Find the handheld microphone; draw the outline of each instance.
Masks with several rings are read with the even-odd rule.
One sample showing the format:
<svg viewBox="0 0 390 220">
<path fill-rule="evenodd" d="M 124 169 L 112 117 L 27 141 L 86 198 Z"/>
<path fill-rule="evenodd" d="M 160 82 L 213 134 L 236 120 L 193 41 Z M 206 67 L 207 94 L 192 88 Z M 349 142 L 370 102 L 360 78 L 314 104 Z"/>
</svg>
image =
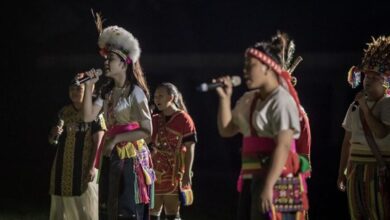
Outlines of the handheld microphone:
<svg viewBox="0 0 390 220">
<path fill-rule="evenodd" d="M 79 86 L 84 83 L 90 80 L 102 75 L 103 71 L 100 69 L 92 69 L 89 71 L 95 70 L 95 77 L 86 76 L 80 79 L 75 79 L 74 85 Z"/>
<path fill-rule="evenodd" d="M 60 135 L 56 135 L 53 139 L 53 144 L 56 145 L 57 145 L 59 141 Z M 62 128 L 64 125 L 64 120 L 60 119 L 59 120 L 57 126 L 57 127 Z"/>
<path fill-rule="evenodd" d="M 204 83 L 200 84 L 197 88 L 197 91 L 204 92 L 211 91 L 209 90 L 214 90 L 219 87 L 223 87 L 225 85 L 221 82 L 217 82 L 215 83 Z M 238 76 L 231 76 L 231 81 L 234 87 L 241 85 L 241 78 Z"/>
</svg>

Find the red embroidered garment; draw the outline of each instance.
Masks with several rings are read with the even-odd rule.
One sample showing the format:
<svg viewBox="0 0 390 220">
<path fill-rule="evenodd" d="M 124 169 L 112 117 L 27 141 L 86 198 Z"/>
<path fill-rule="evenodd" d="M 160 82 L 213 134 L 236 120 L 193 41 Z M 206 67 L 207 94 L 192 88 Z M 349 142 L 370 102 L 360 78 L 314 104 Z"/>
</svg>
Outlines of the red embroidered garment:
<svg viewBox="0 0 390 220">
<path fill-rule="evenodd" d="M 153 149 L 152 158 L 157 180 L 155 183 L 155 194 L 167 194 L 172 193 L 176 194 L 178 191 L 178 185 L 181 180 L 185 169 L 184 156 L 186 149 L 183 142 L 193 140 L 189 137 L 194 137 L 196 134 L 195 126 L 190 116 L 184 111 L 175 112 L 168 120 L 162 113 L 153 115 L 152 120 L 154 129 L 152 137 Z"/>
</svg>

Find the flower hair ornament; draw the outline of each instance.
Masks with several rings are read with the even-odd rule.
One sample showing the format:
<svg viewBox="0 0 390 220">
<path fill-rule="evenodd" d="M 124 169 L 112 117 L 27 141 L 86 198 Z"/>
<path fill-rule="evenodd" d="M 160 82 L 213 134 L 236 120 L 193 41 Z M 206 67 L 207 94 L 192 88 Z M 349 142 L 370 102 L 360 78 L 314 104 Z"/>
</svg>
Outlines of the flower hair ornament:
<svg viewBox="0 0 390 220">
<path fill-rule="evenodd" d="M 377 73 L 384 77 L 384 86 L 388 91 L 390 82 L 390 36 L 381 36 L 377 38 L 372 37 L 372 42 L 368 43 L 367 42 L 368 48 L 364 50 L 364 55 L 362 59 L 362 63 L 358 66 L 353 66 L 349 69 L 347 81 L 351 86 L 352 88 L 356 88 L 361 82 L 361 75 L 368 71 Z"/>
<path fill-rule="evenodd" d="M 103 29 L 103 22 L 101 14 L 97 13 L 95 14 L 92 9 L 92 13 L 98 32 L 99 32 L 98 45 L 100 49 L 99 53 L 105 57 L 110 53 L 114 53 L 121 57 L 127 64 L 133 64 L 137 62 L 140 56 L 141 52 L 138 40 L 129 32 L 123 28 L 118 26 L 109 26 Z"/>
</svg>

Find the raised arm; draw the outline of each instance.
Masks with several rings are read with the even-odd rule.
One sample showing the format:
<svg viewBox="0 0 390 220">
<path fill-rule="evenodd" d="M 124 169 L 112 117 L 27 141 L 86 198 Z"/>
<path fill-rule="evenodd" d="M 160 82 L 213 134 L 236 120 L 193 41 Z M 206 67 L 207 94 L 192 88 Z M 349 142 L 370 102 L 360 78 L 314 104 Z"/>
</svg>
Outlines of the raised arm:
<svg viewBox="0 0 390 220">
<path fill-rule="evenodd" d="M 237 134 L 238 132 L 238 127 L 233 123 L 232 116 L 231 105 L 232 87 L 232 83 L 230 79 L 230 77 L 226 76 L 220 78 L 214 81 L 222 82 L 222 83 L 226 86 L 217 88 L 217 92 L 219 96 L 219 105 L 217 119 L 217 123 L 219 134 L 223 137 L 231 137 Z"/>
<path fill-rule="evenodd" d="M 83 104 L 83 120 L 86 122 L 90 122 L 94 121 L 97 117 L 102 108 L 102 104 L 100 105 L 94 105 L 92 101 L 92 97 L 95 83 L 99 80 L 99 77 L 95 74 L 95 70 L 92 70 L 85 73 L 78 74 L 77 78 L 81 78 L 85 75 L 92 77 L 96 76 L 96 77 L 86 82 L 85 83 L 84 97 Z"/>
<path fill-rule="evenodd" d="M 92 99 L 93 89 L 93 85 L 86 85 L 84 94 L 83 107 L 83 120 L 86 122 L 90 122 L 94 121 L 97 117 L 102 108 L 102 106 L 100 105 L 93 104 Z"/>
</svg>

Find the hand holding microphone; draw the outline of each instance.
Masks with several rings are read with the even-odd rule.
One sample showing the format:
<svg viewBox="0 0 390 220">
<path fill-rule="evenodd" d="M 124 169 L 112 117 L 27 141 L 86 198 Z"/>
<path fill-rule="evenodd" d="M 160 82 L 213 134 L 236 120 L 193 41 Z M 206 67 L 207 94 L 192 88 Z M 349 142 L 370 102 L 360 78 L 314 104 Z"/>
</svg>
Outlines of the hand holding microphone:
<svg viewBox="0 0 390 220">
<path fill-rule="evenodd" d="M 241 78 L 238 76 L 225 76 L 215 79 L 212 80 L 212 83 L 203 83 L 197 87 L 197 90 L 202 92 L 206 92 L 212 90 L 216 90 L 220 98 L 226 98 L 231 97 L 232 93 L 232 88 L 241 84 Z"/>
<path fill-rule="evenodd" d="M 49 138 L 49 142 L 52 144 L 57 145 L 59 141 L 60 135 L 61 135 L 63 131 L 64 121 L 62 119 L 58 119 L 60 120 L 58 121 L 57 126 L 53 127 L 51 131 L 51 137 Z"/>
<path fill-rule="evenodd" d="M 241 78 L 238 76 L 224 76 L 226 77 L 221 77 L 216 80 L 215 79 L 211 82 L 213 83 L 204 83 L 200 84 L 197 88 L 198 91 L 205 92 L 216 89 L 219 87 L 221 87 L 230 86 L 226 84 L 230 84 L 235 87 L 235 86 L 239 86 L 241 83 Z"/>
<path fill-rule="evenodd" d="M 358 92 L 355 97 L 353 104 L 353 108 L 352 111 L 356 110 L 359 106 L 362 106 L 363 108 L 368 105 L 363 105 L 366 104 L 366 94 L 364 90 L 363 90 L 359 92 Z"/>
<path fill-rule="evenodd" d="M 75 76 L 75 81 L 74 85 L 76 85 L 78 86 L 84 83 L 89 84 L 95 84 L 99 79 L 99 78 L 102 74 L 103 73 L 101 69 L 91 69 L 89 71 L 77 74 L 76 78 Z"/>
<path fill-rule="evenodd" d="M 225 76 L 215 79 L 213 79 L 213 85 L 215 86 L 211 86 L 217 91 L 217 93 L 221 99 L 230 99 L 232 95 L 233 91 L 233 87 L 239 86 L 241 83 L 241 78 L 238 76 Z"/>
</svg>

